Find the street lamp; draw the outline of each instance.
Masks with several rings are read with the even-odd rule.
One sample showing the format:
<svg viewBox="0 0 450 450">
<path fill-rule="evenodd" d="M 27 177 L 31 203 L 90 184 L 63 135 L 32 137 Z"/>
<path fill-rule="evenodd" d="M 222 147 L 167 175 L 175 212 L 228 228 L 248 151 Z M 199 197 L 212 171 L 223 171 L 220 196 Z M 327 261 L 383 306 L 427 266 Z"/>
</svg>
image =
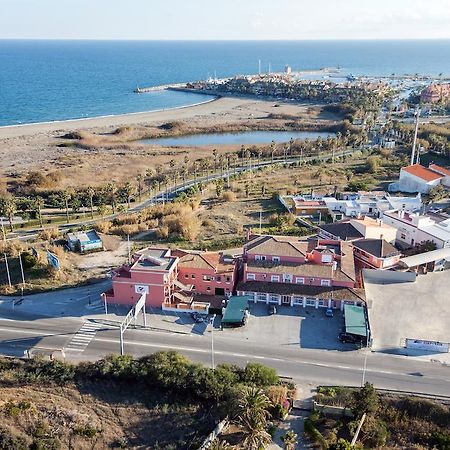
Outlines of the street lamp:
<svg viewBox="0 0 450 450">
<path fill-rule="evenodd" d="M 214 348 L 214 321 L 216 317 L 216 314 L 214 314 L 210 320 L 211 328 L 211 360 L 212 368 L 214 371 L 215 367 Z"/>
</svg>

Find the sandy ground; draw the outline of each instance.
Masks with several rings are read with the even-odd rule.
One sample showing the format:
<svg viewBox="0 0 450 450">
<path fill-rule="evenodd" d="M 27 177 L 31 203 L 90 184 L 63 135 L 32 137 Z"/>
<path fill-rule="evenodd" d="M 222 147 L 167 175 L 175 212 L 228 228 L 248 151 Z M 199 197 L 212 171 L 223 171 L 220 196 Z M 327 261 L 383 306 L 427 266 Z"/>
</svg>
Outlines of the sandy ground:
<svg viewBox="0 0 450 450">
<path fill-rule="evenodd" d="M 6 180 L 10 183 L 23 178 L 29 170 L 61 171 L 63 176 L 69 185 L 76 179 L 81 186 L 94 180 L 100 184 L 116 176 L 115 167 L 120 166 L 117 176 L 119 182 L 136 175 L 136 168 L 141 167 L 143 171 L 149 166 L 166 163 L 170 159 L 178 157 L 180 160 L 186 156 L 193 158 L 194 154 L 184 148 L 166 149 L 156 145 L 141 145 L 137 143 L 126 144 L 125 148 L 85 149 L 57 146 L 68 141 L 60 137 L 68 132 L 82 130 L 97 134 L 104 135 L 112 132 L 121 126 L 154 127 L 168 122 L 181 121 L 193 126 L 202 127 L 211 127 L 242 122 L 258 123 L 267 118 L 270 113 L 322 121 L 337 118 L 321 113 L 320 108 L 309 105 L 281 104 L 275 108 L 273 102 L 250 99 L 226 97 L 196 106 L 152 112 L 103 117 L 88 119 L 5 127 L 0 127 L 0 179 Z M 196 148 L 195 157 L 203 157 L 210 153 L 210 149 Z"/>
</svg>

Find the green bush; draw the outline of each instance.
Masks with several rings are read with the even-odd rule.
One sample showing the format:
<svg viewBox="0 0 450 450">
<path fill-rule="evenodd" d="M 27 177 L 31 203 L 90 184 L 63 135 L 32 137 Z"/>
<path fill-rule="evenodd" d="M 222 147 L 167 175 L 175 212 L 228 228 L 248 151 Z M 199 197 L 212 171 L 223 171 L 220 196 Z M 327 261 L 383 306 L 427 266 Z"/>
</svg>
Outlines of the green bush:
<svg viewBox="0 0 450 450">
<path fill-rule="evenodd" d="M 245 368 L 244 372 L 243 372 L 241 381 L 245 383 L 252 384 L 261 387 L 278 384 L 279 382 L 279 378 L 275 369 L 268 367 L 258 363 L 249 363 Z"/>
<path fill-rule="evenodd" d="M 69 363 L 57 360 L 47 361 L 37 358 L 38 359 L 33 359 L 30 365 L 26 367 L 26 376 L 27 380 L 42 381 L 52 381 L 61 384 L 71 381 L 74 379 L 76 371 L 76 367 Z"/>
<path fill-rule="evenodd" d="M 435 432 L 430 436 L 429 443 L 430 447 L 435 448 L 439 450 L 446 450 L 450 449 L 450 432 L 444 431 L 438 431 L 440 432 Z"/>
<path fill-rule="evenodd" d="M 87 426 L 81 426 L 73 429 L 74 434 L 77 435 L 86 437 L 91 438 L 95 437 L 98 431 L 95 427 Z"/>
<path fill-rule="evenodd" d="M 17 403 L 17 404 L 11 401 L 7 401 L 3 407 L 6 414 L 10 416 L 16 417 L 22 412 L 26 410 L 31 408 L 31 403 L 27 401 L 21 401 Z"/>
<path fill-rule="evenodd" d="M 28 446 L 25 439 L 23 437 L 16 435 L 12 433 L 6 428 L 0 427 L 0 450 L 27 450 Z"/>
<path fill-rule="evenodd" d="M 37 262 L 37 258 L 29 253 L 27 252 L 23 252 L 21 255 L 22 262 L 24 269 L 30 269 L 36 266 Z"/>
<path fill-rule="evenodd" d="M 115 378 L 122 379 L 126 379 L 134 377 L 137 373 L 137 363 L 131 355 L 109 355 L 96 363 L 96 369 L 101 376 L 111 376 Z"/>
<path fill-rule="evenodd" d="M 46 423 L 40 421 L 35 427 L 32 433 L 33 438 L 33 442 L 30 446 L 30 450 L 57 450 L 61 448 L 61 444 L 58 438 L 54 437 L 53 434 Z"/>
</svg>

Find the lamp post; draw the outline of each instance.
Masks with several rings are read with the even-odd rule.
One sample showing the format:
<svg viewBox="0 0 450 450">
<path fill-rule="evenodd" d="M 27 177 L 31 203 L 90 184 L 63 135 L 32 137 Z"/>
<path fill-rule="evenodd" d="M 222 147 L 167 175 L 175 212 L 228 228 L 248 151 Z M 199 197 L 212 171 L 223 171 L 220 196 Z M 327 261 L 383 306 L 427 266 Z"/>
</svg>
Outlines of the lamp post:
<svg viewBox="0 0 450 450">
<path fill-rule="evenodd" d="M 214 346 L 214 321 L 216 317 L 216 314 L 214 314 L 210 320 L 211 328 L 211 362 L 212 368 L 214 371 L 215 367 Z"/>
</svg>

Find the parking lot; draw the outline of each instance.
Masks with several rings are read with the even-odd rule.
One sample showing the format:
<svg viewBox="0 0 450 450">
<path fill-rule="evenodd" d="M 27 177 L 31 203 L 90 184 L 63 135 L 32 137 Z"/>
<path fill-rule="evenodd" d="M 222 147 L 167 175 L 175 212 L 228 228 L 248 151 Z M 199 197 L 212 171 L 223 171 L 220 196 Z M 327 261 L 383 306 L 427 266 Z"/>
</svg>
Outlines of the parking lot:
<svg viewBox="0 0 450 450">
<path fill-rule="evenodd" d="M 334 317 L 326 317 L 324 308 L 310 308 L 283 306 L 277 306 L 277 313 L 272 315 L 268 314 L 268 306 L 264 304 L 256 304 L 250 303 L 250 316 L 246 326 L 233 329 L 226 329 L 225 333 L 234 334 L 250 341 L 261 343 L 296 346 L 303 348 L 338 350 L 349 350 L 354 349 L 353 345 L 339 343 L 338 336 L 343 326 L 343 317 L 340 311 L 334 309 Z"/>
<path fill-rule="evenodd" d="M 366 296 L 372 306 L 369 310 L 369 319 L 373 337 L 373 349 L 383 351 L 402 352 L 405 338 L 419 339 L 433 341 L 450 342 L 450 271 L 419 275 L 414 283 L 402 283 L 384 284 L 366 283 Z M 433 358 L 442 358 L 444 354 L 433 354 Z M 450 360 L 448 352 L 445 357 Z M 411 350 L 408 354 L 414 354 Z"/>
</svg>

